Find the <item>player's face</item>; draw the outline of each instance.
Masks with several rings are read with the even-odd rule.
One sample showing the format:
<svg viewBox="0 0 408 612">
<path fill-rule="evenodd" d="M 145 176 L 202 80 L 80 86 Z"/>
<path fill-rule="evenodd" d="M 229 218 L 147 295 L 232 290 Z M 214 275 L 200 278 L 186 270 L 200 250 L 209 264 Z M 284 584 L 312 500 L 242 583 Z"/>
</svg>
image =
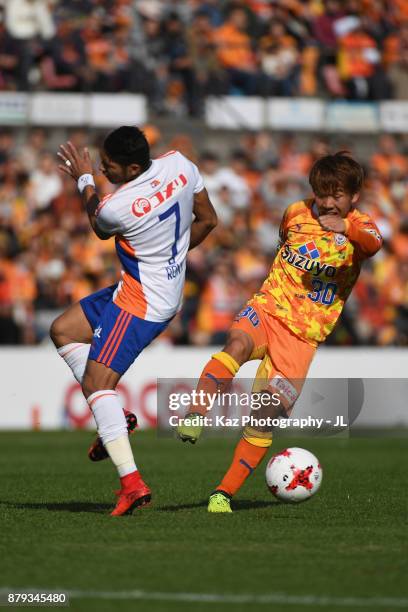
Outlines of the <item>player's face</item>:
<svg viewBox="0 0 408 612">
<path fill-rule="evenodd" d="M 111 160 L 103 149 L 100 152 L 101 161 L 100 168 L 101 171 L 107 178 L 111 183 L 116 184 L 122 183 L 127 180 L 126 169 L 121 165 Z"/>
<path fill-rule="evenodd" d="M 318 209 L 319 215 L 336 215 L 343 218 L 347 216 L 351 208 L 358 200 L 359 194 L 351 195 L 338 190 L 335 194 L 326 196 L 314 194 L 314 198 Z"/>
</svg>

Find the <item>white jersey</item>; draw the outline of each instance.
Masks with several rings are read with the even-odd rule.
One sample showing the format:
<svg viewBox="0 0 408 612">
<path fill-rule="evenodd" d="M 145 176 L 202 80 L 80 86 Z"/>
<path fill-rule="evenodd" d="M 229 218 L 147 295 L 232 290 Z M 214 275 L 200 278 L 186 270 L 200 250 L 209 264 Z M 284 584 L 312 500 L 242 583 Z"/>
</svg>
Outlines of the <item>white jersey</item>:
<svg viewBox="0 0 408 612">
<path fill-rule="evenodd" d="M 161 322 L 170 319 L 181 308 L 185 275 L 187 253 L 189 248 L 191 227 L 193 216 L 193 196 L 204 189 L 203 181 L 196 166 L 180 153 L 176 151 L 171 151 L 153 161 L 148 170 L 135 179 L 122 185 L 115 193 L 104 198 L 96 210 L 96 222 L 101 231 L 116 236 L 116 250 L 122 265 L 122 278 L 112 300 L 124 310 L 140 318 L 155 322 Z"/>
</svg>

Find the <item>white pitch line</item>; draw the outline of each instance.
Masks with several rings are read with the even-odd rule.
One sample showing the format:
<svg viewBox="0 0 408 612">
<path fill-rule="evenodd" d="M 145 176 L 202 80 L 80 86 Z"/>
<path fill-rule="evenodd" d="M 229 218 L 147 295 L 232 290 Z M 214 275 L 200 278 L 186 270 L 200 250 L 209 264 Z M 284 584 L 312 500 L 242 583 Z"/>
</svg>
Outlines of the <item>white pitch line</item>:
<svg viewBox="0 0 408 612">
<path fill-rule="evenodd" d="M 122 600 L 170 601 L 204 603 L 245 604 L 274 604 L 329 607 L 333 606 L 348 607 L 376 608 L 378 607 L 408 609 L 408 598 L 380 597 L 342 597 L 307 595 L 293 595 L 282 593 L 272 593 L 260 595 L 252 594 L 189 593 L 185 592 L 163 592 L 138 590 L 122 591 L 99 591 L 74 589 L 70 590 L 55 587 L 41 589 L 37 587 L 22 589 L 18 587 L 1 587 L 0 596 L 12 592 L 61 592 L 74 599 L 99 599 Z"/>
</svg>

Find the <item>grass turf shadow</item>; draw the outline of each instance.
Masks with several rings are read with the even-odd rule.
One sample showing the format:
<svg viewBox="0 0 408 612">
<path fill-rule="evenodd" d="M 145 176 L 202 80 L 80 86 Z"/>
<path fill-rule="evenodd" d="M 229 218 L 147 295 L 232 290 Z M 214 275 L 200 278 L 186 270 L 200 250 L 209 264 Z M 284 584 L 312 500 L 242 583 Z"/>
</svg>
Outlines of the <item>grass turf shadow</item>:
<svg viewBox="0 0 408 612">
<path fill-rule="evenodd" d="M 286 505 L 284 502 L 276 501 L 267 502 L 269 501 L 239 500 L 234 500 L 232 504 L 234 512 L 241 511 L 257 509 L 257 508 L 274 507 L 280 505 Z M 204 507 L 207 507 L 208 503 L 208 499 L 206 499 L 198 502 L 187 504 L 170 505 L 162 506 L 157 508 L 158 511 L 167 512 L 186 510 Z"/>
<path fill-rule="evenodd" d="M 78 513 L 82 512 L 95 513 L 103 513 L 113 508 L 113 504 L 71 501 L 63 502 L 18 502 L 0 501 L 0 506 L 15 509 L 42 510 L 46 510 L 54 512 L 67 512 Z M 271 508 L 283 505 L 288 505 L 278 501 L 257 501 L 244 499 L 233 502 L 233 511 L 238 512 L 270 507 Z M 175 512 L 185 510 L 191 510 L 201 508 L 206 508 L 209 500 L 205 499 L 194 503 L 180 504 L 176 504 L 154 507 L 155 510 L 161 512 Z"/>
</svg>

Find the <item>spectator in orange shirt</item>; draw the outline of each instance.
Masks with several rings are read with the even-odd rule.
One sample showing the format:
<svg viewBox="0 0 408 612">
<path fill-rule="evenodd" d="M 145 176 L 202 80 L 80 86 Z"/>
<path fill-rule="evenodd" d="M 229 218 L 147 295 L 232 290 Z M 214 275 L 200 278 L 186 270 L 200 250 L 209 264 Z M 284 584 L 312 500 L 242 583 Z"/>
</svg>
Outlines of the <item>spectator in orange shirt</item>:
<svg viewBox="0 0 408 612">
<path fill-rule="evenodd" d="M 216 94 L 222 92 L 222 69 L 218 59 L 214 42 L 214 30 L 209 17 L 206 13 L 198 12 L 195 16 L 189 29 L 186 34 L 189 54 L 192 60 L 192 64 L 196 78 L 196 85 L 198 86 L 200 95 L 204 96 L 208 94 Z"/>
<path fill-rule="evenodd" d="M 357 25 L 355 29 L 340 38 L 340 45 L 338 55 L 338 69 L 346 87 L 348 97 L 352 99 L 382 99 L 386 98 L 389 90 L 389 84 L 384 73 L 381 69 L 381 55 L 377 47 L 376 41 L 363 29 L 361 25 Z"/>
<path fill-rule="evenodd" d="M 195 71 L 193 69 L 193 62 L 189 52 L 188 44 L 185 27 L 180 17 L 175 13 L 170 13 L 167 18 L 164 24 L 163 41 L 164 39 L 164 50 L 168 63 L 168 68 L 170 75 L 177 78 L 183 85 L 185 102 L 190 116 L 196 116 L 200 114 L 200 111 Z"/>
<path fill-rule="evenodd" d="M 253 95 L 256 91 L 257 84 L 256 65 L 256 58 L 251 46 L 251 40 L 247 33 L 248 21 L 246 12 L 240 8 L 234 8 L 230 13 L 223 25 L 215 31 L 214 40 L 217 47 L 217 53 L 220 64 L 224 67 L 228 80 L 229 89 L 233 92 L 237 90 L 245 95 Z"/>
<path fill-rule="evenodd" d="M 398 23 L 407 22 L 408 20 L 408 5 L 406 0 L 393 0 L 392 5 L 392 10 L 394 14 L 395 21 Z"/>
<path fill-rule="evenodd" d="M 234 308 L 242 305 L 244 299 L 230 264 L 226 257 L 218 262 L 206 285 L 201 298 L 197 318 L 197 326 L 199 331 L 207 335 L 207 340 L 212 344 L 222 344 L 225 340 L 228 327 L 232 322 L 235 313 Z"/>
<path fill-rule="evenodd" d="M 379 140 L 379 151 L 373 155 L 371 159 L 371 166 L 380 174 L 382 178 L 388 180 L 392 172 L 404 173 L 408 172 L 408 163 L 406 157 L 399 153 L 396 140 L 391 134 L 383 134 Z"/>
<path fill-rule="evenodd" d="M 112 60 L 114 49 L 111 37 L 102 33 L 102 27 L 101 18 L 95 15 L 92 15 L 87 19 L 86 26 L 83 30 L 82 34 L 85 41 L 85 48 L 87 59 L 87 63 L 91 71 L 93 78 L 92 86 L 93 90 L 105 92 L 111 90 L 111 79 L 114 68 L 112 64 Z"/>
<path fill-rule="evenodd" d="M 282 172 L 290 173 L 301 176 L 306 176 L 310 169 L 312 164 L 311 154 L 308 152 L 300 152 L 299 149 L 298 144 L 293 134 L 289 133 L 282 136 L 279 146 L 278 152 L 279 168 Z"/>
<path fill-rule="evenodd" d="M 25 265 L 22 257 L 17 257 L 13 259 L 9 258 L 0 259 L 0 344 L 31 343 L 35 340 L 32 327 L 33 319 L 33 303 L 36 296 L 36 288 L 34 279 L 32 273 Z"/>
<path fill-rule="evenodd" d="M 402 346 L 407 346 L 408 340 L 408 259 L 405 259 L 400 267 L 398 281 L 396 288 L 397 295 L 396 296 L 396 311 L 395 324 L 397 335 L 397 343 Z"/>
<path fill-rule="evenodd" d="M 260 39 L 260 58 L 262 70 L 264 77 L 262 81 L 262 94 L 269 96 L 287 96 L 296 95 L 298 88 L 299 66 L 300 57 L 296 42 L 294 38 L 287 34 L 284 24 L 277 20 L 270 22 L 268 33 Z"/>
<path fill-rule="evenodd" d="M 379 59 L 375 40 L 365 33 L 360 27 L 349 33 L 340 39 L 340 55 L 339 59 L 341 74 L 345 80 L 357 78 L 365 78 L 370 77 L 373 73 L 375 68 L 375 64 Z"/>
<path fill-rule="evenodd" d="M 20 341 L 20 337 L 19 328 L 14 320 L 12 305 L 12 301 L 11 270 L 12 263 L 6 259 L 0 258 L 0 344 L 18 344 Z M 1 253 L 1 243 L 0 245 L 0 255 Z"/>
</svg>

